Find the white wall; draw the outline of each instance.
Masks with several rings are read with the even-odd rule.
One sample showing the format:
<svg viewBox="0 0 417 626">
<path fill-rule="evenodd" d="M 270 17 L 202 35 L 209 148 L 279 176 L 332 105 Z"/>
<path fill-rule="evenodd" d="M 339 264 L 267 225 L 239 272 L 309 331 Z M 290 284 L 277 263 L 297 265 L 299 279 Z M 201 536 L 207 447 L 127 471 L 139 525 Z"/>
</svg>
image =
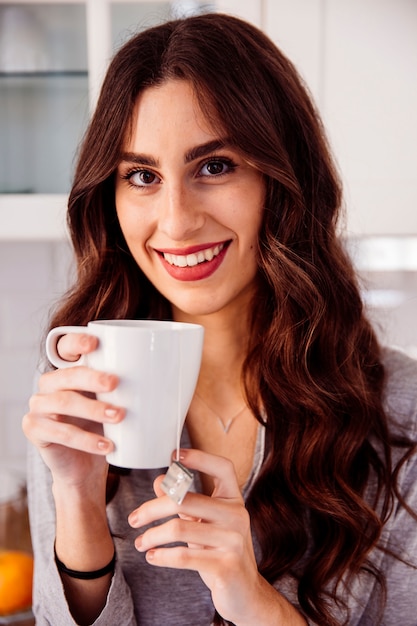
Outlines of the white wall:
<svg viewBox="0 0 417 626">
<path fill-rule="evenodd" d="M 0 429 L 0 466 L 11 466 L 24 470 L 26 444 L 21 428 L 21 419 L 28 409 L 28 401 L 33 389 L 34 381 L 38 371 L 41 342 L 51 307 L 67 286 L 71 268 L 69 248 L 65 242 L 0 242 Z"/>
</svg>

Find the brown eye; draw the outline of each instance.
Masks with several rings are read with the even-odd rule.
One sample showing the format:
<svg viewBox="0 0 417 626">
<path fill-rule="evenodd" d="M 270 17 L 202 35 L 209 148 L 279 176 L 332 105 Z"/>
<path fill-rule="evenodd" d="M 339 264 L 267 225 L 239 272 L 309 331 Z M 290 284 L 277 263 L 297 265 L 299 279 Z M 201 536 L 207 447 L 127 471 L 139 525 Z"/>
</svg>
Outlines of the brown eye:
<svg viewBox="0 0 417 626">
<path fill-rule="evenodd" d="M 140 187 L 151 186 L 151 185 L 159 183 L 160 181 L 159 177 L 154 173 L 148 170 L 138 170 L 131 173 L 128 178 L 130 183 L 135 186 Z"/>
<path fill-rule="evenodd" d="M 206 164 L 206 169 L 209 174 L 213 175 L 217 175 L 223 172 L 224 167 L 225 167 L 224 163 L 223 163 L 219 161 L 213 161 Z"/>
<path fill-rule="evenodd" d="M 230 159 L 222 158 L 217 158 L 206 161 L 199 171 L 199 176 L 208 177 L 217 177 L 231 172 L 237 167 Z"/>
<path fill-rule="evenodd" d="M 144 171 L 139 174 L 139 176 L 142 183 L 143 181 L 143 184 L 149 184 L 153 182 L 154 182 L 155 178 L 156 178 L 154 174 L 150 172 Z"/>
</svg>

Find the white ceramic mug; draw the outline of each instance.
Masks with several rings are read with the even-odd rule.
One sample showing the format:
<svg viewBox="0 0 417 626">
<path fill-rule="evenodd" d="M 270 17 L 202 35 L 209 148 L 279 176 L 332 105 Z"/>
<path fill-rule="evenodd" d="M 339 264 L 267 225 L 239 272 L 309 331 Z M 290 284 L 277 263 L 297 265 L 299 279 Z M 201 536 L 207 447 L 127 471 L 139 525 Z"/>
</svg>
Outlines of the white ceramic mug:
<svg viewBox="0 0 417 626">
<path fill-rule="evenodd" d="M 63 326 L 52 329 L 46 338 L 46 352 L 51 363 L 59 368 L 72 367 L 78 363 L 102 371 L 115 374 L 119 377 L 119 384 L 114 391 L 97 394 L 98 399 L 127 409 L 125 417 L 119 424 L 104 424 L 104 435 L 113 441 L 116 449 L 106 457 L 110 464 L 126 468 L 147 469 L 165 467 L 170 464 L 172 453 L 178 446 L 185 419 L 197 382 L 201 361 L 204 331 L 201 325 L 169 321 L 147 320 L 101 320 L 89 322 L 87 326 Z M 57 347 L 58 338 L 67 333 L 86 333 L 98 337 L 99 345 L 96 350 L 82 357 L 77 363 L 65 361 L 58 356 Z"/>
</svg>

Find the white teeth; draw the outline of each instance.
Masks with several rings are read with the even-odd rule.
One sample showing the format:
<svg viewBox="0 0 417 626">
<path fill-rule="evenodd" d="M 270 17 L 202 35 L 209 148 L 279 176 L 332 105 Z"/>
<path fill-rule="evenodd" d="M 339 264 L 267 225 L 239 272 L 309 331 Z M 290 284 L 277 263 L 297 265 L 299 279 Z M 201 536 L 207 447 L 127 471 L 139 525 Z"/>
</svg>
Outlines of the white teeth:
<svg viewBox="0 0 417 626">
<path fill-rule="evenodd" d="M 168 253 L 163 253 L 164 258 L 169 264 L 180 267 L 192 267 L 205 261 L 210 261 L 220 253 L 224 246 L 224 244 L 219 244 L 212 248 L 205 249 L 200 251 L 196 253 L 185 255 L 176 255 Z"/>
<path fill-rule="evenodd" d="M 196 254 L 190 254 L 186 256 L 186 261 L 188 266 L 194 266 L 198 264 L 198 259 Z"/>
<path fill-rule="evenodd" d="M 181 257 L 181 256 L 176 259 L 177 263 L 176 264 L 180 267 L 186 267 L 187 265 L 187 261 L 186 257 Z"/>
</svg>

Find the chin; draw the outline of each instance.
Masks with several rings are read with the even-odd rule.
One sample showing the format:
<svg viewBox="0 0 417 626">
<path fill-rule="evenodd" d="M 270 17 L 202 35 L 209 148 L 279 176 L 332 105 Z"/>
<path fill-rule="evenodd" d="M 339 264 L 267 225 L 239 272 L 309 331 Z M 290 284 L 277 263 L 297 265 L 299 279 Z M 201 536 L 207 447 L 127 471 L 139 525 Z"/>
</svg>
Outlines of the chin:
<svg viewBox="0 0 417 626">
<path fill-rule="evenodd" d="M 177 311 L 179 315 L 185 316 L 189 318 L 199 318 L 215 314 L 220 312 L 223 308 L 221 305 L 215 306 L 213 302 L 208 303 L 210 304 L 205 304 L 200 301 L 199 302 L 197 297 L 189 302 L 172 302 L 173 311 Z"/>
</svg>

